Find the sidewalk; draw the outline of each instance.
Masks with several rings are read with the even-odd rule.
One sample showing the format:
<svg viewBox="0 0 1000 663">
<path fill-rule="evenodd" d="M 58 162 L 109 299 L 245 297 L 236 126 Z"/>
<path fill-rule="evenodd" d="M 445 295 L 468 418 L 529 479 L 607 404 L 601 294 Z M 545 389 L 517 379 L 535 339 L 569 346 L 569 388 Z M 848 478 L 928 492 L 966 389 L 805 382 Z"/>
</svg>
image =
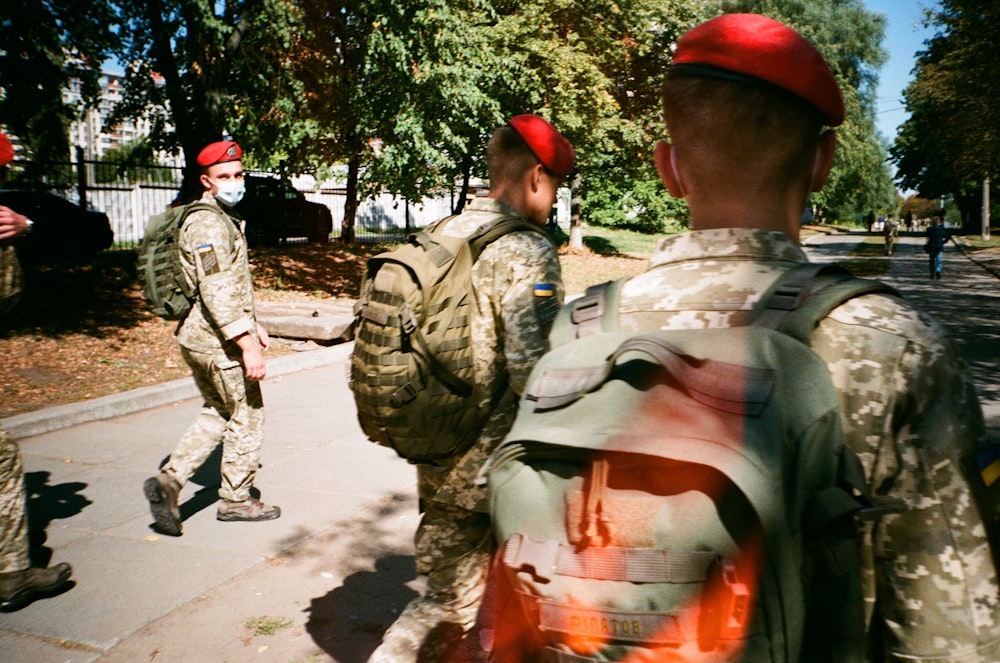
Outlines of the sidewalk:
<svg viewBox="0 0 1000 663">
<path fill-rule="evenodd" d="M 1000 439 L 1000 383 L 995 379 L 1000 372 L 1000 345 L 997 341 L 1000 321 L 1000 277 L 995 264 L 973 262 L 953 245 L 947 246 L 945 254 L 942 280 L 930 280 L 928 258 L 922 249 L 925 238 L 921 235 L 902 235 L 891 260 L 890 269 L 881 279 L 899 290 L 908 300 L 932 315 L 945 326 L 967 361 L 982 404 L 987 424 L 993 437 Z M 829 261 L 844 256 L 863 235 L 812 236 L 806 243 L 807 252 L 814 261 Z"/>
<path fill-rule="evenodd" d="M 37 564 L 66 561 L 73 565 L 75 586 L 61 595 L 36 602 L 18 612 L 0 614 L 0 660 L 25 663 L 108 661 L 191 662 L 195 661 L 362 662 L 377 645 L 383 631 L 417 590 L 410 541 L 417 522 L 414 470 L 389 451 L 367 442 L 357 425 L 345 377 L 345 362 L 351 346 L 339 346 L 275 360 L 264 386 L 268 430 L 258 482 L 265 500 L 283 506 L 282 518 L 264 523 L 222 523 L 214 520 L 219 456 L 214 456 L 182 491 L 183 537 L 156 534 L 141 489 L 197 413 L 200 403 L 191 399 L 89 423 L 75 423 L 86 408 L 81 405 L 60 413 L 42 412 L 34 417 L 48 427 L 64 423 L 75 425 L 20 439 L 28 487 L 33 556 Z M 123 395 L 91 404 L 102 415 L 149 402 L 144 389 L 135 401 Z M 14 422 L 23 431 L 32 417 L 23 415 Z M 170 383 L 163 391 L 175 395 L 184 385 Z M 257 630 L 245 626 L 251 619 L 259 623 Z"/>
<path fill-rule="evenodd" d="M 75 586 L 59 596 L 37 602 L 16 613 L 0 613 L 0 660 L 19 663 L 154 662 L 364 663 L 393 618 L 421 587 L 413 568 L 411 536 L 416 525 L 415 477 L 412 468 L 387 451 L 368 442 L 358 428 L 345 376 L 349 344 L 272 360 L 264 387 L 268 423 L 259 482 L 265 500 L 282 506 L 282 518 L 264 523 L 219 523 L 215 519 L 216 456 L 183 491 L 184 536 L 176 538 L 154 533 L 141 485 L 167 456 L 200 407 L 189 380 L 4 420 L 3 424 L 19 432 L 29 488 L 35 562 L 70 562 L 74 567 Z M 948 326 L 968 358 L 994 432 L 1000 430 L 1000 385 L 993 384 L 1000 362 L 995 326 L 1000 316 L 1000 281 L 950 248 L 942 281 L 929 281 L 920 238 L 905 237 L 885 279 Z M 820 261 L 844 255 L 860 237 L 838 235 L 810 240 L 809 255 Z"/>
</svg>

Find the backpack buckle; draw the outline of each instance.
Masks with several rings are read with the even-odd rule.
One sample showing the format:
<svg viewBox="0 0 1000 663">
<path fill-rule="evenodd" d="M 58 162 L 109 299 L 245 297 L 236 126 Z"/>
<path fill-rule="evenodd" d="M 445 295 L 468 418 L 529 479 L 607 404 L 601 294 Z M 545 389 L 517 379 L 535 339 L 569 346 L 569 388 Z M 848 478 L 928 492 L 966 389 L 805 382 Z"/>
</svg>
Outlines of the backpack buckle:
<svg viewBox="0 0 1000 663">
<path fill-rule="evenodd" d="M 774 309 L 791 311 L 798 308 L 808 287 L 796 284 L 786 284 L 778 287 L 769 299 L 768 307 Z"/>
<path fill-rule="evenodd" d="M 415 318 L 407 305 L 404 305 L 400 310 L 399 316 L 401 328 L 404 333 L 408 335 L 417 329 L 417 322 Z"/>
<path fill-rule="evenodd" d="M 556 571 L 556 566 L 559 550 L 559 542 L 554 540 L 536 541 L 521 534 L 513 534 L 504 544 L 502 560 L 504 565 L 517 572 L 525 571 L 532 574 L 540 583 L 549 583 Z"/>
<path fill-rule="evenodd" d="M 751 597 L 748 586 L 739 580 L 734 562 L 727 559 L 720 559 L 710 574 L 702 593 L 698 622 L 698 643 L 701 651 L 711 651 L 717 648 L 722 642 L 740 639 L 743 635 L 749 614 Z"/>
</svg>

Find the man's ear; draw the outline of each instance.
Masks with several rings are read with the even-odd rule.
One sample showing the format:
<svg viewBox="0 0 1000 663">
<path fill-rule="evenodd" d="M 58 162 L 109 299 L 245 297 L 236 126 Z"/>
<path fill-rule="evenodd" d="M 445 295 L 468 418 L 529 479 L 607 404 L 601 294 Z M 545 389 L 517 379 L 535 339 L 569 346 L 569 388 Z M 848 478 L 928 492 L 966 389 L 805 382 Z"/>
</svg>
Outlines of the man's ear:
<svg viewBox="0 0 1000 663">
<path fill-rule="evenodd" d="M 810 188 L 810 192 L 817 192 L 821 190 L 825 183 L 830 173 L 835 155 L 836 141 L 836 137 L 833 131 L 826 131 L 819 137 L 811 175 Z"/>
<path fill-rule="evenodd" d="M 529 178 L 531 191 L 535 192 L 539 190 L 544 173 L 544 167 L 541 163 L 537 163 L 531 168 Z"/>
<path fill-rule="evenodd" d="M 657 170 L 664 185 L 672 196 L 676 198 L 685 198 L 685 194 L 676 166 L 676 158 L 674 155 L 674 146 L 662 140 L 657 143 L 654 153 L 654 158 Z"/>
<path fill-rule="evenodd" d="M 199 178 L 201 183 L 203 187 L 206 191 L 212 191 L 214 185 L 211 181 L 206 174 L 202 173 Z"/>
</svg>

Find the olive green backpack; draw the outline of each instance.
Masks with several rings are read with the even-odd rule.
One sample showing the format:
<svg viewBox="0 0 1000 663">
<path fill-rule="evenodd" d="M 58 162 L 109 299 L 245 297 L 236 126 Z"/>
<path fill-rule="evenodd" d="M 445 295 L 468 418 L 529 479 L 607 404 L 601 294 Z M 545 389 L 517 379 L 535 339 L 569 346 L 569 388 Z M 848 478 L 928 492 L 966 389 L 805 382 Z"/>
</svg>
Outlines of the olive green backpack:
<svg viewBox="0 0 1000 663">
<path fill-rule="evenodd" d="M 856 517 L 874 517 L 890 506 L 869 496 L 859 459 L 842 443 L 839 402 L 826 365 L 808 346 L 812 330 L 831 309 L 857 294 L 892 291 L 880 283 L 853 278 L 843 270 L 807 265 L 783 276 L 751 314 L 751 325 L 728 328 L 624 333 L 617 330 L 619 280 L 563 307 L 551 334 L 553 347 L 533 369 L 514 425 L 484 471 L 490 488 L 490 512 L 500 549 L 491 581 L 487 626 L 494 634 L 493 661 L 569 661 L 651 660 L 774 663 L 863 660 L 866 632 L 860 590 Z"/>
<path fill-rule="evenodd" d="M 168 320 L 182 320 L 190 310 L 197 294 L 184 277 L 179 254 L 179 238 L 185 219 L 192 211 L 205 210 L 221 215 L 218 209 L 204 203 L 194 202 L 186 205 L 168 208 L 166 212 L 150 217 L 138 249 L 138 275 L 144 298 L 154 314 Z M 231 242 L 235 242 L 236 232 L 234 224 L 226 218 L 226 225 L 230 232 Z"/>
<path fill-rule="evenodd" d="M 393 448 L 399 456 L 416 463 L 429 463 L 458 454 L 472 444 L 490 412 L 480 409 L 473 387 L 473 360 L 470 327 L 473 305 L 471 289 L 471 268 L 486 245 L 514 231 L 531 231 L 547 237 L 543 228 L 517 217 L 507 217 L 478 229 L 468 238 L 444 236 L 442 229 L 453 217 L 449 217 L 409 236 L 407 242 L 394 250 L 369 259 L 360 299 L 355 303 L 352 331 L 355 345 L 351 355 L 349 384 L 356 402 L 358 419 L 365 434 L 374 442 Z"/>
</svg>

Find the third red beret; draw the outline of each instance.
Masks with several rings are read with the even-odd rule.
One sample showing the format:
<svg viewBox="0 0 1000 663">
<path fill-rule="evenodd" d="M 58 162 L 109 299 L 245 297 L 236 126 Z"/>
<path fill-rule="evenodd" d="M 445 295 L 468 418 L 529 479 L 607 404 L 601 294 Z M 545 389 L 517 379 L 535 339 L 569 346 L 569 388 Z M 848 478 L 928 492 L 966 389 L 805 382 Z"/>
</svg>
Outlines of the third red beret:
<svg viewBox="0 0 1000 663">
<path fill-rule="evenodd" d="M 844 120 L 844 106 L 839 86 L 830 68 L 817 49 L 801 35 L 778 21 L 758 14 L 725 14 L 698 25 L 681 37 L 676 47 L 670 75 L 691 75 L 751 81 L 763 81 L 782 89 L 806 101 L 819 110 L 827 126 L 839 126 Z"/>
<path fill-rule="evenodd" d="M 0 133 L 0 166 L 5 166 L 12 162 L 15 156 L 15 152 L 12 144 L 8 136 L 4 133 Z"/>
<path fill-rule="evenodd" d="M 204 168 L 218 163 L 240 160 L 242 156 L 242 150 L 237 143 L 230 141 L 220 141 L 209 144 L 202 149 L 197 158 L 197 163 Z"/>
<path fill-rule="evenodd" d="M 533 153 L 546 168 L 557 176 L 564 177 L 571 172 L 575 161 L 575 153 L 569 141 L 556 130 L 550 123 L 540 116 L 529 114 L 523 114 L 511 118 L 508 123 L 525 141 Z"/>
</svg>

